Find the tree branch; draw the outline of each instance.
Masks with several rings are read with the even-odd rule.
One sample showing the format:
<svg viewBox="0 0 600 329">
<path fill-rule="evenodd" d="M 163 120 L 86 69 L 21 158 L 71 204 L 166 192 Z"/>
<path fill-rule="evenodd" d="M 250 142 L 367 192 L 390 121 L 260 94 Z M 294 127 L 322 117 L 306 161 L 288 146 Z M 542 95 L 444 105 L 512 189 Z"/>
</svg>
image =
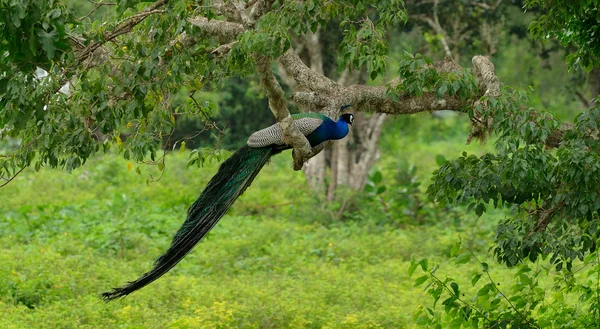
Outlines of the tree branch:
<svg viewBox="0 0 600 329">
<path fill-rule="evenodd" d="M 388 88 L 393 88 L 402 82 L 397 78 L 389 82 L 387 86 L 368 86 L 357 84 L 345 87 L 320 74 L 308 68 L 292 48 L 279 58 L 279 62 L 286 72 L 297 84 L 297 89 L 292 96 L 292 100 L 305 110 L 318 111 L 330 114 L 335 113 L 340 106 L 351 103 L 353 111 L 372 112 L 391 114 L 411 114 L 428 111 L 447 110 L 462 112 L 478 103 L 481 96 L 488 96 L 488 100 L 501 95 L 500 83 L 495 73 L 495 68 L 492 62 L 484 56 L 476 56 L 472 58 L 473 69 L 481 94 L 467 99 L 446 95 L 440 99 L 432 92 L 428 92 L 419 97 L 406 94 L 399 95 L 399 102 L 394 102 L 388 93 Z M 483 138 L 492 125 L 493 121 L 484 122 L 479 118 L 473 117 L 473 129 L 467 143 L 474 137 Z M 568 123 L 552 132 L 545 142 L 546 147 L 558 147 L 564 133 L 572 127 Z M 440 72 L 448 72 L 462 69 L 448 57 L 444 60 L 434 63 L 433 67 Z"/>
<path fill-rule="evenodd" d="M 249 1 L 246 9 L 242 15 L 242 18 L 246 27 L 250 28 L 254 28 L 257 20 L 264 15 L 269 11 L 270 11 L 272 6 L 275 1 L 273 0 L 259 0 L 257 1 Z"/>
<path fill-rule="evenodd" d="M 238 34 L 242 33 L 245 29 L 242 24 L 220 20 L 208 20 L 207 18 L 199 16 L 200 17 L 190 18 L 187 21 L 191 24 L 200 28 L 203 35 L 216 37 L 220 43 L 228 43 L 234 41 Z"/>
<path fill-rule="evenodd" d="M 82 17 L 78 19 L 78 21 L 82 21 L 90 16 L 100 8 L 100 7 L 105 6 L 113 6 L 117 5 L 117 3 L 111 2 L 105 2 L 89 0 L 87 1 L 95 5 L 94 6 L 94 7 L 89 13 Z"/>
<path fill-rule="evenodd" d="M 287 107 L 284 92 L 272 72 L 270 66 L 270 60 L 266 57 L 259 57 L 256 64 L 261 84 L 266 91 L 269 101 L 269 106 L 279 124 L 282 129 L 285 143 L 293 146 L 294 170 L 300 170 L 305 162 L 311 157 L 315 155 L 307 139 L 293 123 L 293 120 Z"/>
<path fill-rule="evenodd" d="M 285 70 L 287 75 L 292 77 L 299 85 L 307 88 L 313 91 L 317 91 L 328 92 L 339 87 L 335 82 L 321 74 L 319 74 L 307 67 L 293 49 L 291 47 L 287 52 L 282 55 L 279 60 Z"/>
<path fill-rule="evenodd" d="M 1 188 L 7 185 L 20 174 L 22 173 L 25 168 L 27 168 L 27 166 L 24 166 L 16 172 L 9 178 L 3 178 L 3 179 L 5 182 L 1 184 L 0 183 L 0 188 Z"/>
<path fill-rule="evenodd" d="M 149 16 L 158 13 L 163 13 L 163 10 L 159 10 L 157 9 L 167 4 L 169 0 L 158 0 L 139 13 L 129 17 L 118 23 L 112 31 L 104 33 L 104 37 L 103 40 L 94 42 L 81 50 L 77 56 L 78 61 L 82 62 L 93 54 L 95 50 L 102 46 L 107 42 L 112 40 L 121 35 L 128 33 L 137 25 Z"/>
<path fill-rule="evenodd" d="M 445 55 L 449 57 L 453 57 L 448 42 L 447 43 L 448 36 L 446 32 L 442 27 L 439 21 L 438 12 L 438 8 L 439 0 L 434 0 L 433 5 L 433 19 L 425 15 L 420 15 L 414 16 L 418 19 L 423 21 L 429 25 L 439 36 L 440 34 L 440 40 L 444 48 Z"/>
</svg>

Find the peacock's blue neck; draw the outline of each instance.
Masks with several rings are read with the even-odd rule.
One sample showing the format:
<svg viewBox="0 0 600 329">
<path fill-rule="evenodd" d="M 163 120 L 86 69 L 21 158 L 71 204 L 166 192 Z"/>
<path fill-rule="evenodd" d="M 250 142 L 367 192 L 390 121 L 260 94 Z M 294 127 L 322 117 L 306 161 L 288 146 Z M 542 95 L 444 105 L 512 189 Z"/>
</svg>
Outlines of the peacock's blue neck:
<svg viewBox="0 0 600 329">
<path fill-rule="evenodd" d="M 347 135 L 349 131 L 349 127 L 347 122 L 340 120 L 336 122 L 328 118 L 322 122 L 322 124 L 309 135 L 307 137 L 310 143 L 313 147 L 326 141 L 331 140 L 338 140 L 343 138 Z"/>
<path fill-rule="evenodd" d="M 339 120 L 338 121 L 334 123 L 334 127 L 331 129 L 330 134 L 330 139 L 334 140 L 338 140 L 343 138 L 347 135 L 349 131 L 349 127 L 347 122 Z"/>
</svg>

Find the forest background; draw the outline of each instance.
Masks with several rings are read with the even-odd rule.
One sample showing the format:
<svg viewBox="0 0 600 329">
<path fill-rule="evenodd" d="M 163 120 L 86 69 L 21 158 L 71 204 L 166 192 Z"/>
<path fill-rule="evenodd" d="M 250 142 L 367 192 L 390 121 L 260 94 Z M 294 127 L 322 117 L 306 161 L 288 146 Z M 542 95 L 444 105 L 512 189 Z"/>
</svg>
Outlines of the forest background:
<svg viewBox="0 0 600 329">
<path fill-rule="evenodd" d="M 24 170 L 3 166 L 4 187 L 0 188 L 0 307 L 2 328 L 393 328 L 405 327 L 582 328 L 600 326 L 600 268 L 595 248 L 596 232 L 565 228 L 554 240 L 546 239 L 539 251 L 512 255 L 507 244 L 517 241 L 505 232 L 520 229 L 510 220 L 520 215 L 520 206 L 474 202 L 465 198 L 448 203 L 435 201 L 439 169 L 458 158 L 497 152 L 502 136 L 473 139 L 473 114 L 441 111 L 382 117 L 380 113 L 362 115 L 365 125 L 378 132 L 362 172 L 333 166 L 341 157 L 333 146 L 324 151 L 324 191 L 313 181 L 310 166 L 303 171 L 292 171 L 290 151 L 277 156 L 202 243 L 165 277 L 127 298 L 108 304 L 101 301 L 98 294 L 142 274 L 168 245 L 190 205 L 228 154 L 245 143 L 248 134 L 275 122 L 258 75 L 224 79 L 210 88 L 202 85 L 187 99 L 189 90 L 179 92 L 169 106 L 176 108 L 197 107 L 191 114 L 173 116 L 170 134 L 154 134 L 161 148 L 144 150 L 138 121 L 124 123 L 119 132 L 94 131 L 96 140 L 110 141 L 115 147 L 81 161 L 76 158 L 36 163 L 34 155 Z M 578 123 L 582 113 L 596 105 L 594 99 L 600 92 L 600 71 L 595 63 L 574 63 L 577 45 L 560 46 L 560 39 L 537 39 L 535 20 L 548 11 L 519 1 L 406 1 L 407 18 L 392 25 L 381 37 L 389 42 L 385 72 L 362 63 L 352 72 L 339 67 L 338 52 L 344 44 L 342 19 L 304 32 L 290 41 L 306 63 L 317 58 L 311 51 L 316 44 L 320 48 L 321 71 L 347 84 L 378 85 L 415 63 L 419 65 L 449 56 L 462 67 L 469 67 L 473 55 L 486 55 L 494 62 L 496 75 L 503 84 L 525 92 L 519 95 L 527 107 L 545 109 L 560 121 Z M 101 2 L 65 1 L 66 9 L 84 25 L 105 34 L 110 24 L 148 8 L 148 2 L 124 1 L 108 5 Z M 1 154 L 19 153 L 24 144 L 22 139 L 1 135 Z M 62 45 L 52 36 L 38 34 L 43 54 L 60 52 Z M 295 87 L 280 65 L 272 65 L 288 96 Z M 358 132 L 344 147 L 355 151 L 366 144 Z M 202 11 L 202 4 L 177 0 L 175 6 Z M 587 233 L 595 247 L 572 248 Z M 101 80 L 101 70 L 88 74 L 90 86 Z M 33 65 L 39 78 L 53 71 Z M 590 222 L 594 224 L 599 212 L 590 206 Z M 358 177 L 357 182 L 338 180 L 343 175 Z M 115 43 L 126 57 L 129 45 Z M 216 55 L 226 57 L 234 44 Z M 143 102 L 164 102 L 157 97 Z M 290 101 L 291 112 L 300 110 Z M 2 62 L 14 60 L 5 55 Z"/>
</svg>

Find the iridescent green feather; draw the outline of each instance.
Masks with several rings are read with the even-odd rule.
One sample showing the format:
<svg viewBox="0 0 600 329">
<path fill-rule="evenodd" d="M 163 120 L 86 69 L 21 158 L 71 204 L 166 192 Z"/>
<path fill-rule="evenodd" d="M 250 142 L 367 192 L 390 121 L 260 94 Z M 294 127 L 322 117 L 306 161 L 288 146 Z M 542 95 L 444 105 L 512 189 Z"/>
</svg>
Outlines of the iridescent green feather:
<svg viewBox="0 0 600 329">
<path fill-rule="evenodd" d="M 153 269 L 146 273 L 136 280 L 114 290 L 102 294 L 102 298 L 107 301 L 125 296 L 151 283 L 166 273 L 178 263 L 216 224 L 240 195 L 245 191 L 272 155 L 281 151 L 274 148 L 251 148 L 245 145 L 235 153 L 221 165 L 217 173 L 210 181 L 199 197 L 189 209 L 186 220 L 175 235 L 168 250 L 155 261 Z"/>
<path fill-rule="evenodd" d="M 314 118 L 324 120 L 328 119 L 329 118 L 325 115 L 321 113 L 313 112 L 309 112 L 307 113 L 303 113 L 293 114 L 292 117 L 293 119 L 308 118 Z"/>
</svg>

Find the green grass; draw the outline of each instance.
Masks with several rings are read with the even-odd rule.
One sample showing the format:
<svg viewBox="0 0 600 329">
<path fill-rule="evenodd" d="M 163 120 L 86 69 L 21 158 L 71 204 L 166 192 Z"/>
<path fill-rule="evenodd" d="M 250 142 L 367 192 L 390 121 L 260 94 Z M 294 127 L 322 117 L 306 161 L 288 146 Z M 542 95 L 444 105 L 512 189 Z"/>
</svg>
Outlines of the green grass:
<svg viewBox="0 0 600 329">
<path fill-rule="evenodd" d="M 184 219 L 186 210 L 217 169 L 216 163 L 201 169 L 185 167 L 187 155 L 169 154 L 165 175 L 160 181 L 146 185 L 145 180 L 154 168 L 142 167 L 142 175 L 129 171 L 127 162 L 114 155 L 97 158 L 70 174 L 55 170 L 43 170 L 39 173 L 27 172 L 0 191 L 0 241 L 2 245 L 0 256 L 0 328 L 391 328 L 414 327 L 413 315 L 422 304 L 429 305 L 431 301 L 420 288 L 415 288 L 407 273 L 412 255 L 427 257 L 466 285 L 478 265 L 466 264 L 458 268 L 445 256 L 460 235 L 467 244 L 480 251 L 489 248 L 494 221 L 477 220 L 472 214 L 461 216 L 461 223 L 444 222 L 427 226 L 414 226 L 403 217 L 385 221 L 375 211 L 347 221 L 331 220 L 330 210 L 316 199 L 305 185 L 303 175 L 290 169 L 291 156 L 287 152 L 275 158 L 203 242 L 168 274 L 142 290 L 116 302 L 104 303 L 99 298 L 100 293 L 134 279 L 151 268 L 153 260 L 168 247 L 171 238 Z M 378 166 L 390 178 L 400 163 L 412 162 L 420 167 L 419 176 L 424 180 L 435 165 L 435 154 L 452 157 L 462 147 L 455 144 L 466 136 L 457 135 L 446 141 L 432 141 L 415 148 L 416 139 L 398 132 L 395 139 L 384 140 L 384 144 L 409 145 L 415 150 L 410 157 L 384 157 Z M 510 280 L 510 271 L 495 271 L 495 280 Z"/>
</svg>

